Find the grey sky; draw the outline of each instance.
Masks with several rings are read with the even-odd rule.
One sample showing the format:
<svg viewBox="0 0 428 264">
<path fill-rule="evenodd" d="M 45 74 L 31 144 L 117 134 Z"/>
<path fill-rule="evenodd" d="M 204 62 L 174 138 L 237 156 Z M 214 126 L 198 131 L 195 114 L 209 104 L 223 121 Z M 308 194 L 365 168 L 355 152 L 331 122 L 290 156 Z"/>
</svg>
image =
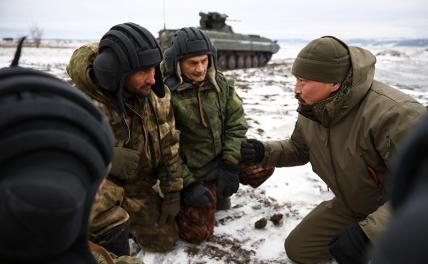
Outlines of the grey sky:
<svg viewBox="0 0 428 264">
<path fill-rule="evenodd" d="M 0 37 L 14 37 L 28 34 L 30 26 L 36 25 L 44 29 L 44 37 L 51 38 L 99 39 L 114 24 L 132 21 L 148 28 L 155 36 L 163 26 L 165 9 L 165 20 L 167 28 L 177 28 L 185 26 L 199 26 L 199 11 L 216 11 L 228 14 L 235 32 L 244 33 L 252 33 L 278 39 L 283 38 L 314 38 L 323 35 L 333 35 L 343 38 L 428 38 L 428 0 L 361 0 L 357 1 L 337 0 L 220 0 L 213 1 L 203 0 L 91 0 L 83 1 L 71 0 L 0 0 Z"/>
</svg>

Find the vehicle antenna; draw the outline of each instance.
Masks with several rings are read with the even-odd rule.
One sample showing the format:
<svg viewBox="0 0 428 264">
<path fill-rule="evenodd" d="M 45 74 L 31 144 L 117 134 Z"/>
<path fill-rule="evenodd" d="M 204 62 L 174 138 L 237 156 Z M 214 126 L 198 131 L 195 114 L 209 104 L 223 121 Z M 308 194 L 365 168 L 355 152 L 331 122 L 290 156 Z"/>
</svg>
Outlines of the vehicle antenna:
<svg viewBox="0 0 428 264">
<path fill-rule="evenodd" d="M 163 18 L 164 22 L 163 20 L 164 24 L 164 31 L 166 28 L 166 19 L 165 4 L 165 0 L 163 0 Z"/>
</svg>

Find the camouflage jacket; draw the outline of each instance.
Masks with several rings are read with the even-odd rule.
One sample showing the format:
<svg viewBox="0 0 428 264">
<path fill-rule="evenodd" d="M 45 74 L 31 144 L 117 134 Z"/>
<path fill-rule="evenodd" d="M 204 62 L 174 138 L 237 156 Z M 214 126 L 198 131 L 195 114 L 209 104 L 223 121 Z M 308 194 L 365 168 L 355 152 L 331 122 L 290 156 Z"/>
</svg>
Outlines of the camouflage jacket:
<svg viewBox="0 0 428 264">
<path fill-rule="evenodd" d="M 135 179 L 128 179 L 124 181 L 117 179 L 110 179 L 124 187 L 126 196 L 138 195 L 141 185 L 147 186 L 147 184 L 152 186 L 159 182 L 162 193 L 182 190 L 181 168 L 178 150 L 179 150 L 179 131 L 175 129 L 175 120 L 170 101 L 171 97 L 171 93 L 166 86 L 166 94 L 164 98 L 158 98 L 153 92 L 148 96 L 136 96 L 126 99 L 126 123 L 129 124 L 129 130 L 123 125 L 119 116 L 114 109 L 116 109 L 110 97 L 102 93 L 90 77 L 93 61 L 98 53 L 98 45 L 94 43 L 82 46 L 74 52 L 67 67 L 67 72 L 76 86 L 91 98 L 107 116 L 109 118 L 116 140 L 116 146 L 129 148 L 138 151 L 141 156 L 138 173 Z M 149 103 L 153 105 L 155 111 L 157 116 L 157 122 L 155 115 L 152 110 Z M 171 179 L 167 174 L 166 165 L 171 173 Z M 162 162 L 161 150 L 163 154 L 164 162 Z"/>
<path fill-rule="evenodd" d="M 112 253 L 107 251 L 104 247 L 100 246 L 99 245 L 92 242 L 89 242 L 89 247 L 91 251 L 92 255 L 96 261 L 97 264 L 143 264 L 145 263 L 141 260 L 135 257 L 127 256 L 121 256 L 119 257 Z"/>
<path fill-rule="evenodd" d="M 183 168 L 183 178 L 185 186 L 206 175 L 217 167 L 220 160 L 234 165 L 238 165 L 240 161 L 240 144 L 245 138 L 247 127 L 241 98 L 237 94 L 234 88 L 232 81 L 226 79 L 224 75 L 218 72 L 212 71 L 207 74 L 207 79 L 203 84 L 199 86 L 186 82 L 179 84 L 176 89 L 172 90 L 172 104 L 176 119 L 177 128 L 181 131 L 180 146 L 180 155 L 184 163 Z"/>
</svg>

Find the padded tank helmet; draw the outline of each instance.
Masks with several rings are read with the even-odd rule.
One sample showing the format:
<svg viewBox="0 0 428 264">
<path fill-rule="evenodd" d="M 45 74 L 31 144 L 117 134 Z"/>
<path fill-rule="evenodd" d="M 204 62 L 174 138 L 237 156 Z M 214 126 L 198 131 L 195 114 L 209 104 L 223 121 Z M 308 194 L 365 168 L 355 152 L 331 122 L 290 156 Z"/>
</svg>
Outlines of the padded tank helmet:
<svg viewBox="0 0 428 264">
<path fill-rule="evenodd" d="M 202 30 L 192 27 L 188 27 L 177 30 L 171 41 L 171 46 L 164 51 L 165 76 L 169 76 L 165 81 L 169 88 L 174 89 L 180 82 L 180 78 L 177 74 L 177 65 L 181 59 L 188 57 L 202 55 L 206 54 L 210 56 L 210 63 L 217 70 L 217 51 L 209 38 Z"/>
<path fill-rule="evenodd" d="M 84 96 L 65 82 L 49 74 L 17 66 L 17 56 L 11 67 L 0 69 L 0 164 L 0 263 L 72 263 L 87 263 L 92 258 L 87 246 L 88 219 L 92 202 L 102 179 L 107 175 L 113 153 L 114 137 L 106 117 Z"/>
<path fill-rule="evenodd" d="M 125 81 L 130 74 L 138 70 L 151 67 L 155 67 L 155 79 L 156 83 L 151 87 L 154 93 L 161 98 L 165 96 L 164 86 L 159 65 L 162 60 L 162 53 L 156 40 L 152 34 L 146 29 L 134 23 L 125 23 L 113 26 L 101 39 L 99 45 L 99 55 L 95 58 L 93 68 L 96 81 L 99 86 L 112 94 L 117 105 L 119 113 L 123 118 L 125 112 L 122 92 Z"/>
</svg>

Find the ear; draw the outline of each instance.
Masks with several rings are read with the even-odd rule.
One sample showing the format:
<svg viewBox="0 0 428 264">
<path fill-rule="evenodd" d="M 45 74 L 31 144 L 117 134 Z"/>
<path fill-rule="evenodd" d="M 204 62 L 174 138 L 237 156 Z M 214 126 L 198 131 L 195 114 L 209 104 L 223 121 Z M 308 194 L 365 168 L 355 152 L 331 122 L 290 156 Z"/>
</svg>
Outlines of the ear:
<svg viewBox="0 0 428 264">
<path fill-rule="evenodd" d="M 331 92 L 335 92 L 341 87 L 341 83 L 333 83 L 332 85 Z"/>
<path fill-rule="evenodd" d="M 106 183 L 106 178 L 103 178 L 103 179 L 100 184 L 97 191 L 96 196 L 97 198 L 101 196 L 102 190 L 104 186 Z"/>
</svg>

